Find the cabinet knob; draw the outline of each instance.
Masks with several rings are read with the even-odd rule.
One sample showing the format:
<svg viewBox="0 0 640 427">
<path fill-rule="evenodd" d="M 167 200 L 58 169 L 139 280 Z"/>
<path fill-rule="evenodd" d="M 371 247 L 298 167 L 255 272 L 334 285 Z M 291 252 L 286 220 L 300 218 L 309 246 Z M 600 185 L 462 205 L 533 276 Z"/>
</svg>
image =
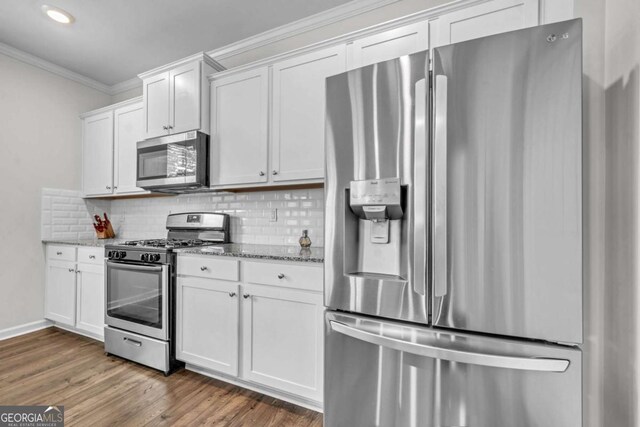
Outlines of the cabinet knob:
<svg viewBox="0 0 640 427">
<path fill-rule="evenodd" d="M 246 299 L 250 298 L 252 296 L 249 294 L 243 294 L 243 298 Z"/>
<path fill-rule="evenodd" d="M 106 186 L 106 189 L 109 190 L 112 188 L 110 186 Z"/>
<path fill-rule="evenodd" d="M 96 258 L 95 255 L 89 255 L 89 259 L 95 259 Z"/>
<path fill-rule="evenodd" d="M 168 128 L 169 130 L 173 129 L 173 126 L 169 125 Z"/>
<path fill-rule="evenodd" d="M 234 292 L 229 292 L 229 296 L 231 297 L 235 297 L 236 295 L 236 293 Z"/>
<path fill-rule="evenodd" d="M 277 277 L 280 279 L 283 279 L 285 276 L 285 274 L 281 273 L 279 273 Z"/>
<path fill-rule="evenodd" d="M 163 130 L 168 130 L 168 127 L 167 126 L 163 126 Z"/>
<path fill-rule="evenodd" d="M 62 254 L 63 253 L 59 251 L 55 253 L 57 254 L 55 255 L 61 256 Z"/>
<path fill-rule="evenodd" d="M 274 170 L 272 171 L 272 175 L 277 175 L 278 173 L 278 171 Z"/>
<path fill-rule="evenodd" d="M 69 268 L 68 271 L 71 272 L 75 272 L 75 269 L 73 268 Z"/>
<path fill-rule="evenodd" d="M 264 171 L 260 171 L 259 174 L 259 176 L 264 176 L 265 175 Z"/>
<path fill-rule="evenodd" d="M 207 270 L 207 267 L 206 266 L 202 266 L 201 265 L 200 270 L 203 271 Z"/>
</svg>

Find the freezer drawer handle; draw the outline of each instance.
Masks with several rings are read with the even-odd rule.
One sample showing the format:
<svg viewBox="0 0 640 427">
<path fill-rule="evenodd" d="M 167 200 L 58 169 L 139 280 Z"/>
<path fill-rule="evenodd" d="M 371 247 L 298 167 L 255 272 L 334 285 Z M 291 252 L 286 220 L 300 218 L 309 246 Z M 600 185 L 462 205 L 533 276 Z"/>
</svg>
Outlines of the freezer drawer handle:
<svg viewBox="0 0 640 427">
<path fill-rule="evenodd" d="M 411 353 L 416 355 L 455 362 L 500 368 L 548 372 L 565 372 L 569 365 L 569 361 L 564 359 L 518 357 L 455 350 L 434 346 L 414 343 L 365 331 L 334 321 L 330 321 L 331 330 L 362 341 L 400 351 Z"/>
</svg>

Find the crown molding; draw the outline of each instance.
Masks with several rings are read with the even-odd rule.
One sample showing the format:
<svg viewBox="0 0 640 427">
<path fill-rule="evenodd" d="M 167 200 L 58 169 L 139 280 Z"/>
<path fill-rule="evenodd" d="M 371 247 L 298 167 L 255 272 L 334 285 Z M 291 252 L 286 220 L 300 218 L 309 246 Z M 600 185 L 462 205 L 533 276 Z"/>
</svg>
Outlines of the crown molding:
<svg viewBox="0 0 640 427">
<path fill-rule="evenodd" d="M 133 98 L 122 101 L 118 103 L 108 105 L 97 109 L 82 113 L 79 116 L 81 119 L 98 114 L 116 110 L 116 109 L 124 107 L 138 103 L 142 103 L 143 99 L 142 95 Z"/>
<path fill-rule="evenodd" d="M 401 0 L 354 0 L 344 4 L 310 16 L 261 33 L 210 51 L 206 52 L 209 56 L 218 60 L 222 60 L 293 36 L 335 23 L 396 2 Z"/>
<path fill-rule="evenodd" d="M 63 67 L 57 65 L 33 55 L 0 42 L 0 53 L 17 60 L 76 82 L 104 93 L 111 95 L 111 87 L 107 85 L 75 72 Z"/>
<path fill-rule="evenodd" d="M 115 95 L 132 89 L 137 88 L 142 86 L 142 81 L 138 77 L 134 77 L 134 78 L 115 84 L 109 87 L 109 95 Z"/>
<path fill-rule="evenodd" d="M 145 72 L 138 74 L 138 78 L 141 80 L 186 64 L 195 62 L 196 61 L 201 61 L 211 66 L 215 70 L 220 72 L 227 69 L 204 52 L 200 52 L 181 59 L 180 59 Z"/>
</svg>

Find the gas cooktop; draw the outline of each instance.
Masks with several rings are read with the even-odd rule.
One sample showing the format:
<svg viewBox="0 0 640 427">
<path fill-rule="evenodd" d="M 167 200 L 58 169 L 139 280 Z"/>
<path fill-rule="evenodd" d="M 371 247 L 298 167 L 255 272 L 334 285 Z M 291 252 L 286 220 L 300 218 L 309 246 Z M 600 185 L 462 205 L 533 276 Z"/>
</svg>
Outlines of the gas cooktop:
<svg viewBox="0 0 640 427">
<path fill-rule="evenodd" d="M 135 247 L 150 247 L 164 249 L 184 248 L 219 244 L 219 242 L 209 241 L 198 239 L 183 239 L 171 238 L 173 239 L 164 238 L 162 239 L 134 240 L 130 241 L 126 241 L 120 245 Z"/>
</svg>

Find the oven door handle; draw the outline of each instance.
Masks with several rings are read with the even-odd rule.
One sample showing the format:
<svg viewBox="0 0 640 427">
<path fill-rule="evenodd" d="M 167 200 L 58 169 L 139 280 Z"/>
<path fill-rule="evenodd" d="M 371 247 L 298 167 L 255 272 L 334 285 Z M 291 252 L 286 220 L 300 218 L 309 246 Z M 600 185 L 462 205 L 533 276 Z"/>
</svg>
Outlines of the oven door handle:
<svg viewBox="0 0 640 427">
<path fill-rule="evenodd" d="M 106 261 L 106 265 L 126 270 L 141 271 L 141 270 L 148 271 L 155 271 L 159 272 L 163 270 L 163 266 L 154 265 L 136 264 L 120 263 L 118 262 Z"/>
</svg>

